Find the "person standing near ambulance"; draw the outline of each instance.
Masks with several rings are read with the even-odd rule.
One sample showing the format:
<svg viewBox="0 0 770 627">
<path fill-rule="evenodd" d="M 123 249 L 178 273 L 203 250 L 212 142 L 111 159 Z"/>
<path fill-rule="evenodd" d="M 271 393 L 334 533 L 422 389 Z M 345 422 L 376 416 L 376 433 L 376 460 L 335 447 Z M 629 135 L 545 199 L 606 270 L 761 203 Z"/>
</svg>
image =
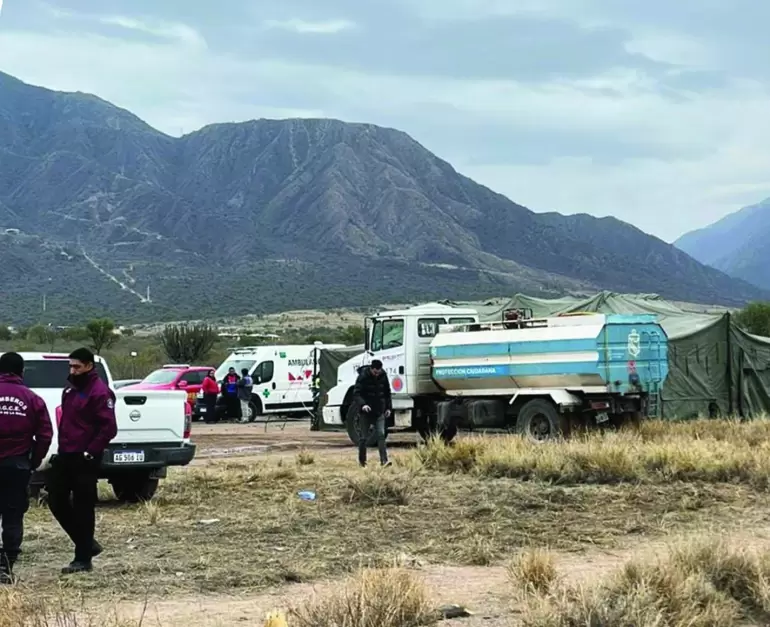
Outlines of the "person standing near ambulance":
<svg viewBox="0 0 770 627">
<path fill-rule="evenodd" d="M 102 458 L 107 446 L 117 433 L 114 393 L 99 376 L 95 368 L 95 356 L 86 348 L 80 348 L 70 353 L 69 384 L 62 393 L 61 416 L 58 433 L 58 451 L 51 461 L 52 468 L 48 475 L 49 508 L 57 521 L 75 545 L 74 561 L 62 569 L 63 575 L 91 571 L 93 558 L 102 552 L 102 547 L 95 540 L 95 509 L 97 501 L 97 486 Z"/>
<path fill-rule="evenodd" d="M 0 554 L 0 585 L 11 584 L 15 581 L 13 569 L 20 553 L 23 539 L 23 520 L 29 505 L 28 487 L 32 472 L 40 466 L 48 451 L 52 440 L 53 431 L 50 417 L 44 401 L 23 383 L 24 360 L 18 353 L 10 352 L 0 355 L 0 526 L 2 530 Z"/>
</svg>

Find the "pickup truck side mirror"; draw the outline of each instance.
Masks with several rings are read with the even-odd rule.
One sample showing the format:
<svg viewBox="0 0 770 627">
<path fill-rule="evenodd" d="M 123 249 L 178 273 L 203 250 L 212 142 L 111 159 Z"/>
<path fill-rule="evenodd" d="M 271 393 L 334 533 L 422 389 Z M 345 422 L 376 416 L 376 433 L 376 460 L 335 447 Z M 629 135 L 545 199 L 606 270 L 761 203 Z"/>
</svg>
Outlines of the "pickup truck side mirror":
<svg viewBox="0 0 770 627">
<path fill-rule="evenodd" d="M 177 387 L 179 389 L 185 389 L 187 386 L 188 388 L 188 382 L 184 380 L 180 380 L 177 384 L 176 388 Z"/>
</svg>

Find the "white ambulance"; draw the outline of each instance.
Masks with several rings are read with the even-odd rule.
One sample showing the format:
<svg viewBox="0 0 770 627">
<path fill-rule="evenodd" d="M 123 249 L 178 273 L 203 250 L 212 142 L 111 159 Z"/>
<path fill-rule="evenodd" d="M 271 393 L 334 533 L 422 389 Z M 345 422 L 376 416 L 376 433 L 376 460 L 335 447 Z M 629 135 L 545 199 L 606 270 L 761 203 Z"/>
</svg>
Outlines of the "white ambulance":
<svg viewBox="0 0 770 627">
<path fill-rule="evenodd" d="M 313 411 L 313 399 L 312 388 L 313 378 L 318 368 L 318 361 L 320 350 L 342 348 L 345 344 L 325 344 L 319 342 L 309 345 L 254 346 L 231 349 L 233 353 L 216 369 L 216 379 L 219 384 L 232 367 L 240 377 L 243 368 L 247 369 L 254 382 L 252 396 L 250 421 L 255 420 L 258 416 L 271 414 L 311 416 Z M 201 392 L 194 412 L 198 417 L 205 418 Z"/>
</svg>

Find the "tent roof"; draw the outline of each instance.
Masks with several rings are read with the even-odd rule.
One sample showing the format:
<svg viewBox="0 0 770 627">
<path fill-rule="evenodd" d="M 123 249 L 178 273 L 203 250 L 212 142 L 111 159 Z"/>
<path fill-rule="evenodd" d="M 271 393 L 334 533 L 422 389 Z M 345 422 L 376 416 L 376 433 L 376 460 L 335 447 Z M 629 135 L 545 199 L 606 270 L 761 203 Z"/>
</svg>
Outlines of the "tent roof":
<svg viewBox="0 0 770 627">
<path fill-rule="evenodd" d="M 656 314 L 660 322 L 670 339 L 687 336 L 712 325 L 721 320 L 727 310 L 721 308 L 709 310 L 703 306 L 666 301 L 656 294 L 620 294 L 604 291 L 589 297 L 566 297 L 555 299 L 543 299 L 517 294 L 508 300 L 504 298 L 473 302 L 465 301 L 461 302 L 441 301 L 445 304 L 476 308 L 482 320 L 500 320 L 505 309 L 531 309 L 534 317 L 545 317 L 568 313 L 583 312 L 629 314 L 639 313 Z"/>
</svg>

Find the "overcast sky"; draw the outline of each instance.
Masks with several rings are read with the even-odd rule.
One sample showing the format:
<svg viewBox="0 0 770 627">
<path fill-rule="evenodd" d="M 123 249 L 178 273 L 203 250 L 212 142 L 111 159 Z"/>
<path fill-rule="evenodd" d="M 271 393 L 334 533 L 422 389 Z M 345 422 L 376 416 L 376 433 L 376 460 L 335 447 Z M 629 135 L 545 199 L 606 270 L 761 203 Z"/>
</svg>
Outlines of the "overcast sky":
<svg viewBox="0 0 770 627">
<path fill-rule="evenodd" d="M 89 91 L 128 109 L 173 136 L 190 132 L 208 123 L 266 117 L 324 116 L 396 127 L 407 132 L 464 173 L 536 211 L 613 215 L 668 240 L 770 195 L 770 2 L 755 0 L 316 0 L 0 0 L 0 70 L 32 83 L 56 89 Z"/>
</svg>

